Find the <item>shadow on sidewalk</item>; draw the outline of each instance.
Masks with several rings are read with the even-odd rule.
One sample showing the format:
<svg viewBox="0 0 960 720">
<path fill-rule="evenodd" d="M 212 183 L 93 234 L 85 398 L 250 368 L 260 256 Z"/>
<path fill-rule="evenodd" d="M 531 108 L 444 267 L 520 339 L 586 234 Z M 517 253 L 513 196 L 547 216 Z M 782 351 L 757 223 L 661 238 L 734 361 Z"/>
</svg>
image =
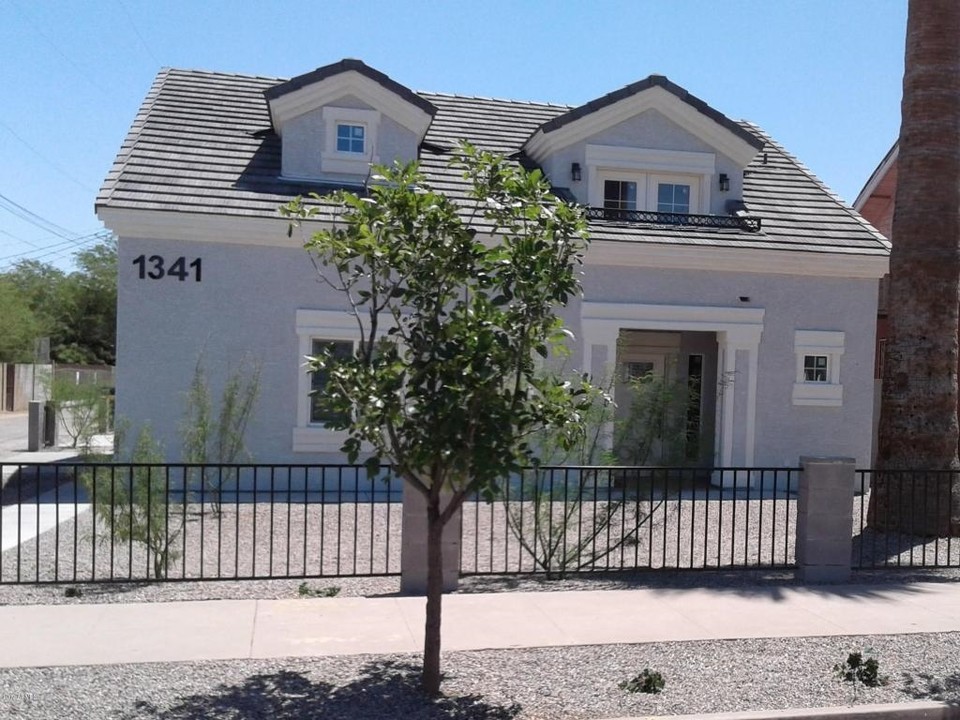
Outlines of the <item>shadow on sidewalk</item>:
<svg viewBox="0 0 960 720">
<path fill-rule="evenodd" d="M 371 662 L 362 668 L 360 677 L 345 685 L 337 686 L 323 682 L 314 682 L 300 673 L 288 671 L 250 676 L 243 684 L 231 686 L 222 685 L 212 694 L 184 697 L 178 704 L 165 708 L 159 708 L 150 702 L 138 701 L 135 710 L 124 718 L 156 718 L 160 720 L 193 720 L 225 718 L 240 720 L 267 718 L 274 720 L 300 720 L 304 718 L 336 718 L 340 720 L 366 720 L 379 717 L 402 717 L 408 720 L 509 720 L 517 715 L 521 708 L 515 704 L 504 707 L 489 705 L 478 696 L 428 698 L 419 690 L 419 668 L 411 664 L 393 661 Z"/>
<path fill-rule="evenodd" d="M 824 584 L 805 583 L 798 579 L 794 569 L 774 570 L 644 570 L 603 573 L 599 572 L 580 575 L 572 574 L 561 580 L 551 580 L 534 575 L 498 576 L 474 576 L 463 578 L 457 594 L 491 593 L 508 591 L 521 592 L 550 592 L 588 590 L 642 590 L 668 595 L 704 590 L 714 594 L 750 598 L 764 598 L 779 602 L 797 594 L 817 595 L 826 597 L 879 598 L 925 592 L 915 583 L 955 583 L 960 581 L 960 573 L 957 568 L 931 569 L 890 568 L 873 570 L 854 570 L 849 582 L 840 584 Z"/>
</svg>

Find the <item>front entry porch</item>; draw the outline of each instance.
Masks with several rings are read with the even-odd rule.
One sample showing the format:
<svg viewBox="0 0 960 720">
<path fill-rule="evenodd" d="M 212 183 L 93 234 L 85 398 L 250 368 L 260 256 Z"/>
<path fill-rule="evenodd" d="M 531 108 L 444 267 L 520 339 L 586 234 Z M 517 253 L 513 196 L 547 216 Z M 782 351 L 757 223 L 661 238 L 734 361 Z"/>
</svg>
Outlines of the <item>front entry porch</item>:
<svg viewBox="0 0 960 720">
<path fill-rule="evenodd" d="M 615 377 L 617 398 L 627 397 L 626 387 L 631 378 L 648 374 L 661 377 L 665 385 L 697 390 L 700 396 L 699 403 L 686 404 L 682 420 L 695 435 L 697 443 L 685 442 L 683 464 L 703 467 L 744 468 L 754 465 L 756 432 L 758 352 L 763 326 L 764 309 L 757 308 L 585 302 L 582 307 L 581 321 L 584 346 L 584 368 L 594 377 Z M 677 464 L 675 454 L 662 440 L 645 449 L 650 464 Z M 735 479 L 726 473 L 714 472 L 712 482 L 718 486 L 732 486 Z M 618 408 L 618 417 L 625 418 L 630 408 Z M 742 488 L 742 472 L 738 481 Z"/>
</svg>

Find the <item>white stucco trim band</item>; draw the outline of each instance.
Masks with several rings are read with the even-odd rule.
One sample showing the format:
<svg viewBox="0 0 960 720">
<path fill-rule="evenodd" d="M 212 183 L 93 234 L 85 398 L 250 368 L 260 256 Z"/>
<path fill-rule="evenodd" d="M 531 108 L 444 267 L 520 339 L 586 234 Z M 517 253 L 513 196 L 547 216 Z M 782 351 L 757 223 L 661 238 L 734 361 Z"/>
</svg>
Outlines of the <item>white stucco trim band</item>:
<svg viewBox="0 0 960 720">
<path fill-rule="evenodd" d="M 593 240 L 585 256 L 585 264 L 670 269 L 720 271 L 831 277 L 879 279 L 890 270 L 887 254 L 879 255 L 762 249 L 754 247 L 725 247 L 706 245 L 680 245 Z M 99 207 L 96 213 L 105 226 L 121 238 L 159 239 L 277 247 L 302 248 L 304 240 L 315 230 L 330 226 L 330 222 L 314 221 L 304 224 L 303 231 L 287 236 L 289 221 L 278 216 L 274 218 Z"/>
<path fill-rule="evenodd" d="M 716 333 L 718 344 L 718 392 L 717 415 L 717 464 L 723 467 L 752 466 L 755 455 L 758 356 L 765 309 L 715 306 L 693 306 L 584 302 L 581 307 L 581 324 L 583 340 L 583 366 L 588 373 L 600 378 L 608 368 L 593 367 L 593 346 L 605 346 L 608 362 L 617 357 L 617 342 L 621 330 L 695 331 Z M 747 381 L 746 402 L 742 417 L 737 417 L 734 393 L 726 390 L 737 381 L 738 374 Z M 738 423 L 744 424 L 745 441 L 742 453 L 737 452 L 734 442 L 735 429 Z M 738 351 L 745 351 L 746 359 L 742 368 L 738 363 Z"/>
</svg>

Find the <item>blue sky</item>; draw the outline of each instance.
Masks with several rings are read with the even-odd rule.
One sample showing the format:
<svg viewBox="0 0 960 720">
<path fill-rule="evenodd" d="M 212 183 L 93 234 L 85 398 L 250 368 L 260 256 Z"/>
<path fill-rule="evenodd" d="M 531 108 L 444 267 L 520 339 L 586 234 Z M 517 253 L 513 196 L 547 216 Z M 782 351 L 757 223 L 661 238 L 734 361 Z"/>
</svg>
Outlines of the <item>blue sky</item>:
<svg viewBox="0 0 960 720">
<path fill-rule="evenodd" d="M 93 211 L 95 195 L 157 71 L 164 65 L 289 78 L 345 57 L 359 58 L 411 89 L 578 105 L 653 73 L 662 73 L 731 118 L 755 121 L 801 160 L 845 200 L 851 202 L 898 135 L 907 0 L 635 0 L 631 2 L 513 1 L 282 2 L 229 0 L 0 0 L 0 270 L 21 258 L 34 258 L 68 267 L 75 249 L 88 246 L 102 228 Z"/>
</svg>

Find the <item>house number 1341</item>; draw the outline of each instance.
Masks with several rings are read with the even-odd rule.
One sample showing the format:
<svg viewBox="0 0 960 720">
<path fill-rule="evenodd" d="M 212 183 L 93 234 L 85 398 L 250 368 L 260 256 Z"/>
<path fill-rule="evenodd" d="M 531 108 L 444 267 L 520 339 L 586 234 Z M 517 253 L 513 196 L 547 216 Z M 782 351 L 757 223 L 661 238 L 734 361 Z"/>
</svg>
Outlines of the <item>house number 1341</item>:
<svg viewBox="0 0 960 720">
<path fill-rule="evenodd" d="M 192 277 L 197 282 L 201 282 L 202 268 L 201 258 L 197 258 L 188 263 L 185 257 L 181 256 L 168 265 L 164 257 L 157 255 L 141 255 L 133 260 L 133 265 L 137 267 L 139 279 L 150 279 L 157 280 L 167 277 L 174 277 L 182 282 Z"/>
</svg>

